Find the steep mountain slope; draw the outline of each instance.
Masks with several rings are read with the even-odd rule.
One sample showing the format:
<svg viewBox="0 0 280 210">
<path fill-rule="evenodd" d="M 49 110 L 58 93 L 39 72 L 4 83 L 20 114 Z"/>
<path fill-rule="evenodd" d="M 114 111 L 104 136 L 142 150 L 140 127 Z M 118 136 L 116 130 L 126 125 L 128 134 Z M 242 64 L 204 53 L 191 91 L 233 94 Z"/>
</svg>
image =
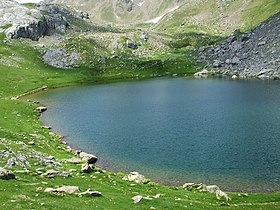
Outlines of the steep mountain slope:
<svg viewBox="0 0 280 210">
<path fill-rule="evenodd" d="M 94 21 L 102 22 L 127 23 L 139 23 L 147 21 L 156 17 L 164 14 L 171 9 L 184 3 L 187 0 L 106 0 L 102 1 L 98 0 L 90 0 L 92 1 L 84 0 L 45 0 L 45 2 L 50 3 L 55 3 L 68 5 L 88 12 Z"/>
<path fill-rule="evenodd" d="M 184 33 L 192 31 L 215 34 L 229 34 L 239 27 L 244 31 L 249 29 L 264 21 L 274 14 L 280 11 L 280 0 L 190 0 L 173 13 L 167 14 L 160 23 L 154 27 L 157 31 L 171 34 Z"/>
</svg>

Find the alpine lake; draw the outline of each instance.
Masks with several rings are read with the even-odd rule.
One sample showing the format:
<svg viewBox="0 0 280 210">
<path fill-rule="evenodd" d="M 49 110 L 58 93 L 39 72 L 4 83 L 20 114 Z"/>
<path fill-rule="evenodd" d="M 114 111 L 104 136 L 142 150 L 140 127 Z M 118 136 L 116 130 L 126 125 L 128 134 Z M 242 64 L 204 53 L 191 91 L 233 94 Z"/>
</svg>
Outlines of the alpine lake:
<svg viewBox="0 0 280 210">
<path fill-rule="evenodd" d="M 224 190 L 233 191 L 258 192 L 280 191 L 280 81 L 263 81 L 254 79 L 234 80 L 227 78 L 193 79 L 180 78 L 162 78 L 142 81 L 135 81 L 96 85 L 86 85 L 56 89 L 34 94 L 31 98 L 39 101 L 49 109 L 41 115 L 41 120 L 55 132 L 65 136 L 64 140 L 72 147 L 94 154 L 99 158 L 97 165 L 106 170 L 117 172 L 121 171 L 127 173 L 131 171 L 137 171 L 156 182 L 164 184 L 180 185 L 187 182 L 215 184 Z"/>
</svg>

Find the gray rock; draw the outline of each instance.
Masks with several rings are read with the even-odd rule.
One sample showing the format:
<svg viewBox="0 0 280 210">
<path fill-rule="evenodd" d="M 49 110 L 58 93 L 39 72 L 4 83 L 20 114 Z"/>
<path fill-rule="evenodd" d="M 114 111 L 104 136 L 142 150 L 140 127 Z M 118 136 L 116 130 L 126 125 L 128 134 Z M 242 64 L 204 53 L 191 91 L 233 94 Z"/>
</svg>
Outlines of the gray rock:
<svg viewBox="0 0 280 210">
<path fill-rule="evenodd" d="M 191 191 L 191 190 L 206 191 L 207 191 L 206 186 L 205 184 L 199 183 L 201 184 L 190 183 L 186 183 L 183 185 L 183 189 Z"/>
<path fill-rule="evenodd" d="M 149 34 L 146 32 L 142 32 L 140 36 L 140 39 L 142 39 L 146 42 L 147 42 L 149 38 Z"/>
<path fill-rule="evenodd" d="M 82 159 L 78 158 L 74 158 L 76 157 L 66 160 L 68 163 L 74 164 L 78 164 L 82 162 Z"/>
<path fill-rule="evenodd" d="M 231 198 L 224 192 L 220 190 L 216 190 L 215 193 L 218 200 L 222 199 L 223 198 L 227 201 L 231 200 Z"/>
<path fill-rule="evenodd" d="M 90 173 L 94 171 L 92 167 L 90 167 L 92 166 L 87 163 L 86 163 L 84 164 L 83 164 L 81 168 L 81 172 L 86 173 Z"/>
<path fill-rule="evenodd" d="M 70 177 L 70 173 L 63 171 L 48 170 L 46 173 L 45 173 L 41 175 L 49 178 L 60 177 Z"/>
<path fill-rule="evenodd" d="M 53 66 L 57 68 L 66 68 L 64 69 L 71 68 L 75 68 L 79 67 L 78 62 L 80 59 L 80 54 L 76 52 L 67 53 L 69 52 L 64 48 L 50 48 L 52 49 L 48 49 L 43 56 L 44 61 L 49 65 Z"/>
<path fill-rule="evenodd" d="M 124 177 L 123 180 L 125 180 L 135 182 L 138 184 L 143 184 L 145 181 L 145 177 L 137 172 L 130 172 L 129 175 Z"/>
<path fill-rule="evenodd" d="M 218 60 L 215 60 L 213 64 L 214 68 L 222 67 L 222 62 Z"/>
<path fill-rule="evenodd" d="M 7 168 L 11 168 L 17 164 L 17 159 L 15 157 L 11 157 L 13 158 L 8 159 L 7 163 L 5 167 Z"/>
<path fill-rule="evenodd" d="M 137 50 L 138 48 L 138 44 L 134 43 L 136 42 L 128 41 L 127 39 L 127 43 L 126 43 L 128 48 L 130 48 L 134 50 Z"/>
<path fill-rule="evenodd" d="M 5 180 L 15 179 L 15 176 L 12 172 L 0 167 L 0 179 Z"/>
<path fill-rule="evenodd" d="M 64 187 L 54 188 L 47 188 L 43 191 L 49 193 L 60 193 L 73 194 L 77 192 L 78 190 L 79 192 L 79 187 L 77 186 L 62 186 Z"/>
<path fill-rule="evenodd" d="M 209 73 L 209 71 L 205 69 L 199 72 L 196 72 L 194 75 L 194 77 L 198 78 L 203 77 L 207 77 Z"/>
<path fill-rule="evenodd" d="M 41 106 L 39 107 L 37 107 L 36 110 L 37 112 L 41 113 L 46 111 L 47 109 L 47 107 Z"/>
<path fill-rule="evenodd" d="M 79 193 L 77 193 L 77 195 L 82 196 L 99 197 L 102 196 L 102 193 L 98 191 L 91 191 L 89 188 L 87 191 Z"/>
<path fill-rule="evenodd" d="M 83 161 L 87 161 L 89 164 L 93 164 L 97 162 L 98 159 L 95 155 L 84 152 L 81 152 L 79 155 L 79 156 Z"/>
<path fill-rule="evenodd" d="M 143 196 L 139 195 L 132 197 L 133 202 L 135 203 L 139 203 L 143 198 Z"/>
<path fill-rule="evenodd" d="M 237 65 L 241 63 L 239 58 L 235 56 L 235 58 L 234 56 L 231 62 L 233 65 Z"/>
<path fill-rule="evenodd" d="M 221 189 L 216 185 L 208 185 L 210 186 L 206 186 L 207 191 L 211 193 L 215 193 L 218 189 L 219 190 Z"/>
<path fill-rule="evenodd" d="M 280 73 L 280 69 L 279 67 L 280 63 L 277 59 L 280 54 L 280 48 L 277 47 L 280 41 L 279 30 L 280 32 L 280 13 L 277 13 L 266 21 L 255 28 L 242 34 L 237 30 L 234 37 L 229 37 L 226 42 L 214 45 L 207 50 L 199 53 L 198 60 L 209 66 L 207 67 L 217 73 L 233 75 L 237 75 L 240 77 L 260 77 L 260 79 L 277 79 Z M 271 71 L 265 73 L 261 72 L 264 69 L 268 69 Z"/>
</svg>

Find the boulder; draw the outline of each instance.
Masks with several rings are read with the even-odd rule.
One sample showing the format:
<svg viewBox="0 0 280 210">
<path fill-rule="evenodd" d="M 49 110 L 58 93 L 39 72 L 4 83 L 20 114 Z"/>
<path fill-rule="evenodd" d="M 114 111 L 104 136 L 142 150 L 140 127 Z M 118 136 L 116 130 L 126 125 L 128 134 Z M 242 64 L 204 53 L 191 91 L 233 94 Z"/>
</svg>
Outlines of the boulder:
<svg viewBox="0 0 280 210">
<path fill-rule="evenodd" d="M 43 191 L 45 192 L 50 193 L 61 193 L 72 194 L 77 192 L 78 190 L 79 192 L 79 187 L 77 186 L 62 186 L 64 187 L 55 188 L 57 189 L 53 188 L 47 188 Z"/>
<path fill-rule="evenodd" d="M 95 155 L 84 152 L 81 152 L 79 155 L 79 156 L 83 161 L 87 161 L 87 163 L 92 164 L 96 163 L 98 159 Z"/>
<path fill-rule="evenodd" d="M 132 197 L 133 202 L 135 203 L 139 203 L 143 198 L 143 196 L 139 195 Z"/>
<path fill-rule="evenodd" d="M 41 106 L 39 107 L 37 107 L 36 110 L 37 112 L 42 113 L 46 111 L 47 109 L 47 107 Z"/>
<path fill-rule="evenodd" d="M 137 172 L 130 172 L 130 173 L 129 175 L 124 177 L 123 180 L 125 180 L 135 182 L 138 184 L 143 184 L 145 181 L 145 177 Z"/>
<path fill-rule="evenodd" d="M 134 43 L 136 42 L 128 41 L 127 39 L 127 47 L 131 49 L 136 50 L 138 49 L 138 44 Z"/>
<path fill-rule="evenodd" d="M 232 79 L 234 79 L 234 80 L 238 78 L 238 76 L 234 75 L 233 74 Z"/>
<path fill-rule="evenodd" d="M 6 180 L 15 179 L 15 176 L 12 172 L 0 167 L 0 179 Z"/>
<path fill-rule="evenodd" d="M 81 168 L 81 172 L 86 173 L 90 173 L 94 171 L 92 167 L 87 163 L 86 163 L 84 164 L 83 164 Z"/>
<path fill-rule="evenodd" d="M 196 72 L 194 75 L 194 77 L 207 77 L 209 73 L 209 71 L 205 69 L 199 72 Z"/>
<path fill-rule="evenodd" d="M 217 200 L 218 199 L 219 200 L 223 198 L 227 201 L 231 200 L 231 198 L 224 192 L 220 190 L 216 190 L 215 192 Z"/>
<path fill-rule="evenodd" d="M 206 190 L 211 193 L 215 193 L 218 189 L 219 190 L 221 189 L 216 185 L 208 185 L 210 186 L 206 186 Z"/>
<path fill-rule="evenodd" d="M 201 192 L 203 191 L 207 191 L 206 186 L 205 184 L 199 183 L 201 184 L 190 183 L 186 183 L 183 185 L 183 189 L 191 191 L 193 190 L 197 190 Z"/>
</svg>

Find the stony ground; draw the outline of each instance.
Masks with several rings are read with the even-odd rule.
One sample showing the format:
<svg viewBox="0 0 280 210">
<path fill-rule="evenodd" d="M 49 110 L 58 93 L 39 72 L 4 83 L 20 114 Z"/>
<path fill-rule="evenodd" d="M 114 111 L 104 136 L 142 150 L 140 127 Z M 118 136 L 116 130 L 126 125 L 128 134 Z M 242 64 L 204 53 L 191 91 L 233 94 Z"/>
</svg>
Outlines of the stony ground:
<svg viewBox="0 0 280 210">
<path fill-rule="evenodd" d="M 239 77 L 254 77 L 275 79 L 279 78 L 280 68 L 280 13 L 278 13 L 265 22 L 257 26 L 255 29 L 242 33 L 237 30 L 234 36 L 229 37 L 225 43 L 218 44 L 209 48 L 202 47 L 199 49 L 200 53 L 199 60 L 203 62 L 207 63 L 208 67 L 219 73 L 231 75 L 235 75 Z"/>
</svg>

